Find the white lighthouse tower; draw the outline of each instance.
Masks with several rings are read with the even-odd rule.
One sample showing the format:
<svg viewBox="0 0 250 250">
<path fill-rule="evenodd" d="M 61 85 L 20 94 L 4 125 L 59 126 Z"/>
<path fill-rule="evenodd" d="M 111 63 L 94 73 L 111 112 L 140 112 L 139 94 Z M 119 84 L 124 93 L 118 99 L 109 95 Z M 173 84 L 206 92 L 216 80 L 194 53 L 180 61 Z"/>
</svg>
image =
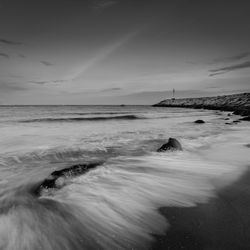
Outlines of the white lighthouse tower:
<svg viewBox="0 0 250 250">
<path fill-rule="evenodd" d="M 175 89 L 173 88 L 172 101 L 173 103 L 175 100 Z"/>
</svg>

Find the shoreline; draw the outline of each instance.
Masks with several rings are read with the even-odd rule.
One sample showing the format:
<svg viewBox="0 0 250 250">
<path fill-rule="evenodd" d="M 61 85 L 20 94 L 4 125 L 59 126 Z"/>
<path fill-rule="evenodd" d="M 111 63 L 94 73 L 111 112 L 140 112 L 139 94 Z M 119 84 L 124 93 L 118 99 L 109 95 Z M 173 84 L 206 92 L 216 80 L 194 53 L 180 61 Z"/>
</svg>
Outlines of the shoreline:
<svg viewBox="0 0 250 250">
<path fill-rule="evenodd" d="M 160 102 L 151 106 L 155 107 L 173 107 L 184 108 L 205 109 L 212 110 L 229 111 L 234 112 L 235 115 L 248 116 L 250 116 L 250 93 L 243 93 L 239 94 L 227 95 L 212 97 L 189 98 L 171 99 L 167 99 Z"/>
<path fill-rule="evenodd" d="M 247 170 L 240 178 L 230 185 L 217 191 L 216 197 L 209 200 L 208 203 L 198 205 L 194 207 L 182 207 L 161 207 L 159 211 L 168 221 L 171 227 L 166 231 L 165 235 L 155 235 L 155 241 L 150 249 L 153 250 L 167 250 L 165 249 L 176 250 L 184 249 L 187 250 L 200 250 L 204 249 L 215 250 L 221 250 L 250 249 L 250 215 L 249 211 L 250 205 L 250 165 Z"/>
<path fill-rule="evenodd" d="M 250 165 L 248 165 L 246 172 L 241 175 L 239 179 L 227 186 L 217 190 L 216 197 L 210 199 L 207 203 L 199 204 L 193 207 L 163 207 L 159 208 L 159 212 L 164 216 L 170 225 L 164 235 L 154 235 L 155 240 L 149 250 L 179 250 L 183 249 L 188 250 L 236 250 L 234 249 L 245 250 L 250 249 L 250 215 L 249 211 L 250 207 Z M 159 107 L 167 107 L 188 108 L 227 111 L 233 112 L 233 114 L 243 116 L 242 120 L 249 121 L 250 115 L 250 93 L 246 93 L 236 95 L 212 97 L 173 99 L 165 100 L 152 106 Z M 238 104 L 241 100 L 241 105 Z M 249 147 L 247 143 L 246 147 Z"/>
</svg>

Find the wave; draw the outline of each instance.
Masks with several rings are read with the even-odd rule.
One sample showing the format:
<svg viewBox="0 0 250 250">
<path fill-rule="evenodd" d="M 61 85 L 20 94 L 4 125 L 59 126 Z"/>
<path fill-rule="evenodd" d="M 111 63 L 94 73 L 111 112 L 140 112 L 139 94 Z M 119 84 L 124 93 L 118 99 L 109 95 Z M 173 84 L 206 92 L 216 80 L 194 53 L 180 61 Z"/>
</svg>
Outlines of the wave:
<svg viewBox="0 0 250 250">
<path fill-rule="evenodd" d="M 135 111 L 131 111 L 123 112 L 125 111 L 118 112 L 120 111 L 114 112 L 107 112 L 103 111 L 105 112 L 83 112 L 85 113 L 78 112 L 80 113 L 76 112 L 73 113 L 69 112 L 61 113 L 61 115 L 78 115 L 82 116 L 93 115 L 121 115 L 135 113 L 141 113 L 143 112 Z"/>
<path fill-rule="evenodd" d="M 143 119 L 147 119 L 145 118 L 134 115 L 123 115 L 121 116 L 108 116 L 84 117 L 72 117 L 62 118 L 64 117 L 58 118 L 42 118 L 25 120 L 19 121 L 23 123 L 38 122 L 62 122 L 87 121 L 96 121 L 115 120 L 130 120 Z"/>
<path fill-rule="evenodd" d="M 122 250 L 133 249 L 140 250 L 149 249 L 151 243 L 154 239 L 153 235 L 163 234 L 169 226 L 168 221 L 157 211 L 161 207 L 191 207 L 207 201 L 216 195 L 216 190 L 220 187 L 226 186 L 233 182 L 245 171 L 249 161 L 248 147 L 239 147 L 239 142 L 246 142 L 245 136 L 247 133 L 240 131 L 232 136 L 230 130 L 230 137 L 216 139 L 216 143 L 211 143 L 211 147 L 198 153 L 188 151 L 165 153 L 152 153 L 141 156 L 120 156 L 109 158 L 103 165 L 91 170 L 85 174 L 69 180 L 65 186 L 39 198 L 34 195 L 34 188 L 55 169 L 45 169 L 46 164 L 42 164 L 40 169 L 33 168 L 33 172 L 26 172 L 18 175 L 18 171 L 13 171 L 11 175 L 14 175 L 7 184 L 2 184 L 0 190 L 0 249 L 7 250 L 17 249 L 22 250 L 30 249 L 35 250 L 93 250 L 97 249 L 110 250 Z"/>
<path fill-rule="evenodd" d="M 107 150 L 104 148 L 89 150 L 78 148 L 73 149 L 69 148 L 53 148 L 55 149 L 43 150 L 39 150 L 19 155 L 0 157 L 0 166 L 8 166 L 20 164 L 29 164 L 37 162 L 57 163 L 58 162 L 79 162 L 86 161 L 89 159 L 101 159 L 105 160 L 107 158 L 111 156 L 115 153 L 114 150 Z"/>
<path fill-rule="evenodd" d="M 37 184 L 26 185 L 9 190 L 0 190 L 0 249 L 10 250 L 17 249 L 24 250 L 28 249 L 59 250 L 90 250 L 98 249 L 111 250 L 118 249 L 122 250 L 131 249 L 143 250 L 149 249 L 149 245 L 153 239 L 153 234 L 163 234 L 168 226 L 167 221 L 158 213 L 157 208 L 165 206 L 189 207 L 201 202 L 205 202 L 214 195 L 214 187 L 211 179 L 232 171 L 233 166 L 203 161 L 192 157 L 184 152 L 177 152 L 166 158 L 166 154 L 154 154 L 142 157 L 115 157 L 105 164 L 81 176 L 74 179 L 68 185 L 57 191 L 51 196 L 43 196 L 39 199 L 33 195 L 34 188 Z"/>
</svg>

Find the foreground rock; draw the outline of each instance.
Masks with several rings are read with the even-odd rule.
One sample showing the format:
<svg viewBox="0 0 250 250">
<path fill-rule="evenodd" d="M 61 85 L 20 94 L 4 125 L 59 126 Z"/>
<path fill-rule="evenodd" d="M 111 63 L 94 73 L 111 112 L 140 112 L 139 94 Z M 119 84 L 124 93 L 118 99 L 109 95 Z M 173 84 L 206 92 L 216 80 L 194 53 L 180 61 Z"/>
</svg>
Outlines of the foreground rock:
<svg viewBox="0 0 250 250">
<path fill-rule="evenodd" d="M 244 93 L 240 94 L 228 95 L 212 97 L 190 98 L 174 99 L 176 100 L 168 99 L 164 100 L 157 104 L 156 104 L 152 106 L 161 107 L 178 107 L 187 108 L 206 109 L 226 111 L 233 111 L 235 115 L 250 116 L 250 93 Z"/>
<path fill-rule="evenodd" d="M 197 120 L 193 123 L 201 124 L 206 123 L 202 120 Z"/>
<path fill-rule="evenodd" d="M 180 143 L 177 139 L 173 138 L 169 138 L 168 142 L 167 143 L 162 145 L 157 151 L 158 152 L 171 151 L 178 150 L 182 150 L 182 147 Z"/>
<path fill-rule="evenodd" d="M 92 169 L 93 169 L 102 164 L 102 162 L 98 162 L 96 163 L 92 163 L 84 164 L 74 165 L 68 168 L 66 168 L 52 172 L 38 187 L 35 191 L 35 194 L 39 195 L 45 190 L 54 189 L 52 188 L 57 189 L 63 187 L 66 183 L 68 179 L 79 176 L 86 173 L 87 172 Z"/>
</svg>

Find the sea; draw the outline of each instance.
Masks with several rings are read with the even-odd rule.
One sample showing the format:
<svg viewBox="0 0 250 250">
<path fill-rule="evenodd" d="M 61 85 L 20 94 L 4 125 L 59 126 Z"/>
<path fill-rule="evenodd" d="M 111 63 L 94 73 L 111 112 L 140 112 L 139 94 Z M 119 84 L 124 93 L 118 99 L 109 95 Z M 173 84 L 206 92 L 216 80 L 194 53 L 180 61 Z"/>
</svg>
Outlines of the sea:
<svg viewBox="0 0 250 250">
<path fill-rule="evenodd" d="M 0 250 L 81 250 L 102 249 L 106 250 L 121 249 L 150 249 L 155 240 L 155 235 L 164 235 L 171 227 L 167 217 L 158 212 L 161 207 L 194 207 L 198 204 L 204 204 L 217 195 L 217 191 L 237 181 L 248 170 L 250 159 L 249 147 L 250 139 L 250 122 L 232 123 L 240 117 L 227 112 L 205 110 L 143 106 L 0 106 Z M 85 163 L 98 163 L 97 167 L 81 175 L 69 178 L 64 186 L 36 196 L 32 190 L 54 171 Z M 182 144 L 183 151 L 156 152 L 158 148 L 170 138 L 175 138 Z M 205 120 L 205 124 L 194 124 L 197 119 Z"/>
</svg>

